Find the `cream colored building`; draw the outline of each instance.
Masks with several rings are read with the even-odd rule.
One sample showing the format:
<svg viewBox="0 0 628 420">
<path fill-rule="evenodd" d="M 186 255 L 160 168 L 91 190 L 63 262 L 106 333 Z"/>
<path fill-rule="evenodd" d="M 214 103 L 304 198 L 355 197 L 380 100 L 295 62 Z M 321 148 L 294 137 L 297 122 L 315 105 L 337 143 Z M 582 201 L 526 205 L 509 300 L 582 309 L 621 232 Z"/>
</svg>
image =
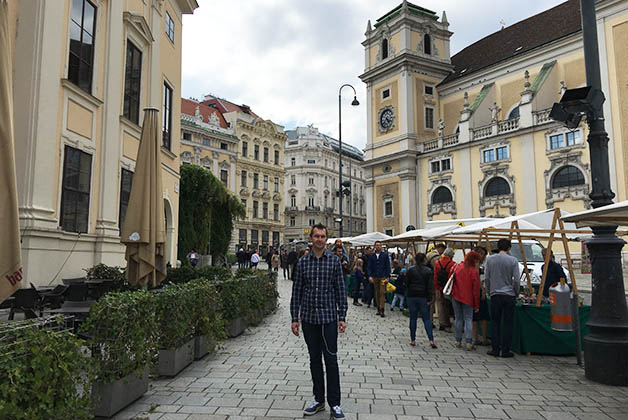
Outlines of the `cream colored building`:
<svg viewBox="0 0 628 420">
<path fill-rule="evenodd" d="M 15 26 L 14 69 L 14 94 L 17 173 L 23 261 L 26 279 L 36 285 L 54 284 L 65 278 L 85 275 L 83 269 L 99 263 L 125 266 L 124 247 L 120 243 L 120 224 L 125 212 L 140 136 L 144 107 L 158 107 L 162 124 L 162 171 L 167 230 L 166 254 L 170 263 L 176 261 L 178 212 L 181 58 L 182 14 L 191 14 L 198 5 L 196 0 L 31 0 L 10 2 L 11 20 Z"/>
<path fill-rule="evenodd" d="M 286 172 L 284 189 L 286 200 L 285 214 L 286 220 L 286 242 L 309 240 L 310 228 L 318 222 L 328 226 L 330 236 L 337 236 L 339 224 L 334 222 L 339 216 L 339 201 L 336 194 L 339 188 L 338 154 L 339 144 L 337 140 L 323 134 L 315 127 L 309 126 L 286 130 L 288 138 L 285 150 L 285 162 Z M 366 232 L 366 212 L 364 196 L 364 188 L 363 153 L 355 147 L 343 142 L 343 182 L 351 182 L 352 194 L 344 196 L 343 206 L 344 236 L 356 236 Z"/>
<path fill-rule="evenodd" d="M 450 26 L 445 13 L 440 17 L 431 11 L 405 2 L 367 27 L 365 46 L 365 72 L 360 76 L 367 86 L 368 138 L 365 154 L 367 177 L 367 230 L 403 232 L 409 224 L 420 228 L 424 221 L 527 213 L 556 206 L 571 212 L 589 208 L 591 183 L 586 123 L 574 130 L 568 130 L 548 117 L 553 103 L 559 101 L 564 89 L 586 86 L 579 0 L 570 0 L 553 8 L 507 27 L 470 45 L 455 55 L 450 57 Z M 604 106 L 608 136 L 611 183 L 618 200 L 626 200 L 628 150 L 625 133 L 628 128 L 628 84 L 623 69 L 628 63 L 625 46 L 628 42 L 628 1 L 596 1 L 603 90 L 607 99 Z"/>
<path fill-rule="evenodd" d="M 258 250 L 263 256 L 272 245 L 275 249 L 284 242 L 285 218 L 283 211 L 284 205 L 284 180 L 285 176 L 284 159 L 284 150 L 286 138 L 283 127 L 269 120 L 265 120 L 256 114 L 246 105 L 237 105 L 227 100 L 210 95 L 206 95 L 201 103 L 220 111 L 236 135 L 238 142 L 234 182 L 236 194 L 242 201 L 246 209 L 246 219 L 236 221 L 230 245 L 230 252 L 235 252 L 240 247 Z"/>
</svg>

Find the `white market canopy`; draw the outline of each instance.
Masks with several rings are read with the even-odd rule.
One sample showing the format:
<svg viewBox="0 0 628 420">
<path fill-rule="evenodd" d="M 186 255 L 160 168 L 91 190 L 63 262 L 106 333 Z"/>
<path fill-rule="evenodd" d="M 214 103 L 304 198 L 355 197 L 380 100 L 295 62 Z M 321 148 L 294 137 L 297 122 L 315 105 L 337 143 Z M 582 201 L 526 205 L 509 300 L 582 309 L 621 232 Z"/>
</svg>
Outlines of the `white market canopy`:
<svg viewBox="0 0 628 420">
<path fill-rule="evenodd" d="M 378 241 L 385 241 L 391 239 L 392 237 L 388 235 L 384 234 L 380 232 L 371 232 L 351 238 L 347 241 L 350 242 L 354 247 L 359 246 L 372 246 Z"/>
<path fill-rule="evenodd" d="M 568 215 L 562 217 L 562 221 L 574 223 L 579 228 L 583 227 L 613 225 L 628 226 L 628 201 L 623 201 L 621 202 L 612 204 L 594 209 L 589 210 Z"/>
<path fill-rule="evenodd" d="M 339 239 L 341 240 L 343 244 L 351 244 L 351 237 L 342 237 L 340 238 L 329 238 L 326 243 L 328 245 L 334 244 L 335 241 Z"/>
</svg>

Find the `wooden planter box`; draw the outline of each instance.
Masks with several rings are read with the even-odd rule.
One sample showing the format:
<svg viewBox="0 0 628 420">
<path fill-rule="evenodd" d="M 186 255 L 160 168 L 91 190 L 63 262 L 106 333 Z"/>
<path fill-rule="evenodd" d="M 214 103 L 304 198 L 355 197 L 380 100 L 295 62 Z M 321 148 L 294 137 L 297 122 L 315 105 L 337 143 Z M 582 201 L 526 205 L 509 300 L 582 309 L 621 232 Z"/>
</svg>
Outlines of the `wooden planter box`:
<svg viewBox="0 0 628 420">
<path fill-rule="evenodd" d="M 148 390 L 149 380 L 149 372 L 148 367 L 145 367 L 143 372 L 132 374 L 111 383 L 94 383 L 92 387 L 92 401 L 94 405 L 94 415 L 98 417 L 111 417 L 124 408 L 142 396 Z"/>
<path fill-rule="evenodd" d="M 186 367 L 194 361 L 194 346 L 195 340 L 192 338 L 180 347 L 170 350 L 159 349 L 159 354 L 158 373 L 162 376 L 167 376 L 171 377 L 175 376 Z"/>
<path fill-rule="evenodd" d="M 227 336 L 231 338 L 239 336 L 246 328 L 246 324 L 244 318 L 240 317 L 230 321 L 226 325 L 226 330 Z"/>
<path fill-rule="evenodd" d="M 216 345 L 216 341 L 213 336 L 209 335 L 203 336 L 194 336 L 194 359 L 198 360 L 202 358 L 210 352 L 213 351 Z"/>
</svg>

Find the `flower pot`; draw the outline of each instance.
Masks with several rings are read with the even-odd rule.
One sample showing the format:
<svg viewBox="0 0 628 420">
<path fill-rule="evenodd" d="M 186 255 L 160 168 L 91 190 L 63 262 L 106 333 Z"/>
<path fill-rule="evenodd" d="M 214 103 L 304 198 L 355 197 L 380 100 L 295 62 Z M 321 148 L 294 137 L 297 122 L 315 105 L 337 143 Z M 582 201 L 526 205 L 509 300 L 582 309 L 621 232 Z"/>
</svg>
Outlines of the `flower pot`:
<svg viewBox="0 0 628 420">
<path fill-rule="evenodd" d="M 245 330 L 246 326 L 244 318 L 240 317 L 230 321 L 230 322 L 226 324 L 226 330 L 228 337 L 233 338 L 239 335 Z"/>
<path fill-rule="evenodd" d="M 142 396 L 148 390 L 149 380 L 149 371 L 147 366 L 142 372 L 131 374 L 116 381 L 111 383 L 94 383 L 92 387 L 92 401 L 95 408 L 93 414 L 98 417 L 111 417 L 124 408 Z"/>
<path fill-rule="evenodd" d="M 180 347 L 166 350 L 162 349 L 159 350 L 158 374 L 162 376 L 175 376 L 186 367 L 194 361 L 194 337 Z"/>
<path fill-rule="evenodd" d="M 194 336 L 194 359 L 198 360 L 202 358 L 211 351 L 213 351 L 216 345 L 216 341 L 212 335 L 206 335 L 202 336 Z"/>
</svg>

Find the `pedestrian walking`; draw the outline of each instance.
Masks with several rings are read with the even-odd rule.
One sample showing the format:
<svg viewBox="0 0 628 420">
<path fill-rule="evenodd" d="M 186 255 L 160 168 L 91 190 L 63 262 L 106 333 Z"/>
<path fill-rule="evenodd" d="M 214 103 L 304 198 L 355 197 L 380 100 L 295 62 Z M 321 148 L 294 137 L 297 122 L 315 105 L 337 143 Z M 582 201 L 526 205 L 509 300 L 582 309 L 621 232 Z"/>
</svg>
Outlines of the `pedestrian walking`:
<svg viewBox="0 0 628 420">
<path fill-rule="evenodd" d="M 280 257 L 278 253 L 274 253 L 271 258 L 271 262 L 272 268 L 273 271 L 278 272 L 280 264 Z"/>
<path fill-rule="evenodd" d="M 356 263 L 354 274 L 354 283 L 357 288 L 357 292 L 354 293 L 353 305 L 358 306 L 363 306 L 358 300 L 360 292 L 359 287 L 364 283 L 365 279 L 363 272 L 363 262 L 361 258 L 357 258 Z M 364 302 L 364 295 L 363 300 Z"/>
<path fill-rule="evenodd" d="M 195 249 L 191 249 L 189 253 L 187 254 L 187 258 L 190 264 L 193 268 L 197 265 L 199 260 L 199 256 L 196 252 Z"/>
<path fill-rule="evenodd" d="M 291 279 L 293 279 L 294 275 L 294 269 L 296 264 L 298 260 L 298 255 L 297 250 L 293 248 L 288 254 L 288 258 L 287 263 L 288 261 L 289 277 Z"/>
<path fill-rule="evenodd" d="M 388 255 L 385 251 L 382 251 L 382 245 L 381 241 L 376 241 L 374 245 L 375 247 L 375 252 L 369 256 L 368 270 L 369 274 L 369 281 L 374 285 L 378 311 L 377 316 L 385 317 L 384 309 L 386 300 L 385 295 L 386 286 L 390 279 L 390 275 L 391 271 L 390 266 L 390 259 Z"/>
<path fill-rule="evenodd" d="M 441 331 L 451 332 L 451 317 L 453 310 L 451 301 L 447 299 L 443 294 L 443 289 L 447 282 L 451 274 L 453 268 L 455 264 L 452 259 L 454 255 L 454 250 L 450 248 L 446 248 L 443 252 L 434 265 L 434 284 L 435 296 L 438 307 L 439 329 Z"/>
<path fill-rule="evenodd" d="M 280 255 L 281 261 L 281 265 L 283 272 L 283 276 L 286 280 L 290 278 L 290 273 L 288 261 L 288 253 L 286 249 L 281 250 L 281 257 Z"/>
<path fill-rule="evenodd" d="M 240 248 L 236 254 L 236 256 L 238 264 L 238 268 L 244 268 L 246 265 L 246 254 L 243 249 L 244 248 Z"/>
<path fill-rule="evenodd" d="M 401 311 L 404 305 L 406 289 L 405 282 L 406 284 L 406 278 L 407 268 L 401 268 L 399 273 L 394 283 L 395 288 L 396 287 L 391 305 L 391 311 L 393 311 L 398 301 L 399 303 L 398 307 Z"/>
<path fill-rule="evenodd" d="M 410 345 L 416 346 L 416 339 L 417 319 L 420 312 L 429 343 L 432 348 L 438 348 L 434 342 L 432 323 L 429 316 L 429 306 L 433 303 L 432 299 L 433 279 L 432 271 L 426 264 L 426 256 L 422 253 L 417 253 L 415 257 L 416 265 L 409 268 L 406 275 L 405 280 L 408 297 L 408 307 L 410 314 L 409 328 L 410 330 Z"/>
<path fill-rule="evenodd" d="M 501 238 L 498 242 L 498 254 L 487 257 L 485 267 L 485 283 L 491 299 L 492 337 L 492 349 L 487 354 L 497 357 L 509 358 L 515 356 L 510 350 L 512 335 L 516 298 L 520 291 L 520 274 L 518 260 L 509 254 L 511 247 L 511 241 Z"/>
<path fill-rule="evenodd" d="M 462 336 L 464 328 L 464 337 L 466 344 L 466 350 L 470 351 L 475 349 L 472 340 L 472 332 L 473 312 L 479 311 L 480 297 L 480 283 L 478 270 L 481 257 L 477 252 L 472 251 L 466 254 L 463 264 L 458 264 L 453 268 L 454 278 L 452 293 L 452 300 L 455 316 L 455 333 L 456 347 L 462 348 Z"/>
<path fill-rule="evenodd" d="M 477 245 L 473 250 L 481 256 L 479 271 L 480 285 L 480 304 L 479 311 L 473 313 L 473 341 L 475 346 L 479 345 L 488 346 L 489 342 L 487 332 L 488 321 L 490 320 L 490 315 L 488 306 L 488 302 L 486 298 L 486 291 L 483 280 L 484 274 L 484 269 L 483 264 L 486 258 L 487 252 L 486 248 Z M 479 340 L 479 332 L 481 326 L 482 340 Z"/>
<path fill-rule="evenodd" d="M 254 251 L 251 256 L 250 260 L 251 266 L 252 269 L 256 269 L 258 264 L 260 261 L 260 257 L 258 252 L 256 251 Z"/>
<path fill-rule="evenodd" d="M 340 259 L 325 248 L 328 232 L 324 225 L 318 223 L 310 230 L 310 239 L 313 245 L 312 252 L 302 257 L 296 266 L 290 309 L 292 320 L 291 329 L 294 335 L 299 336 L 299 326 L 301 326 L 309 354 L 314 398 L 304 409 L 304 415 L 313 415 L 325 409 L 325 376 L 322 362 L 324 358 L 327 382 L 327 400 L 331 408 L 331 417 L 335 419 L 346 418 L 340 406 L 341 401 L 340 378 L 337 356 L 337 343 L 338 333 L 344 333 L 346 328 L 347 298 Z"/>
</svg>

